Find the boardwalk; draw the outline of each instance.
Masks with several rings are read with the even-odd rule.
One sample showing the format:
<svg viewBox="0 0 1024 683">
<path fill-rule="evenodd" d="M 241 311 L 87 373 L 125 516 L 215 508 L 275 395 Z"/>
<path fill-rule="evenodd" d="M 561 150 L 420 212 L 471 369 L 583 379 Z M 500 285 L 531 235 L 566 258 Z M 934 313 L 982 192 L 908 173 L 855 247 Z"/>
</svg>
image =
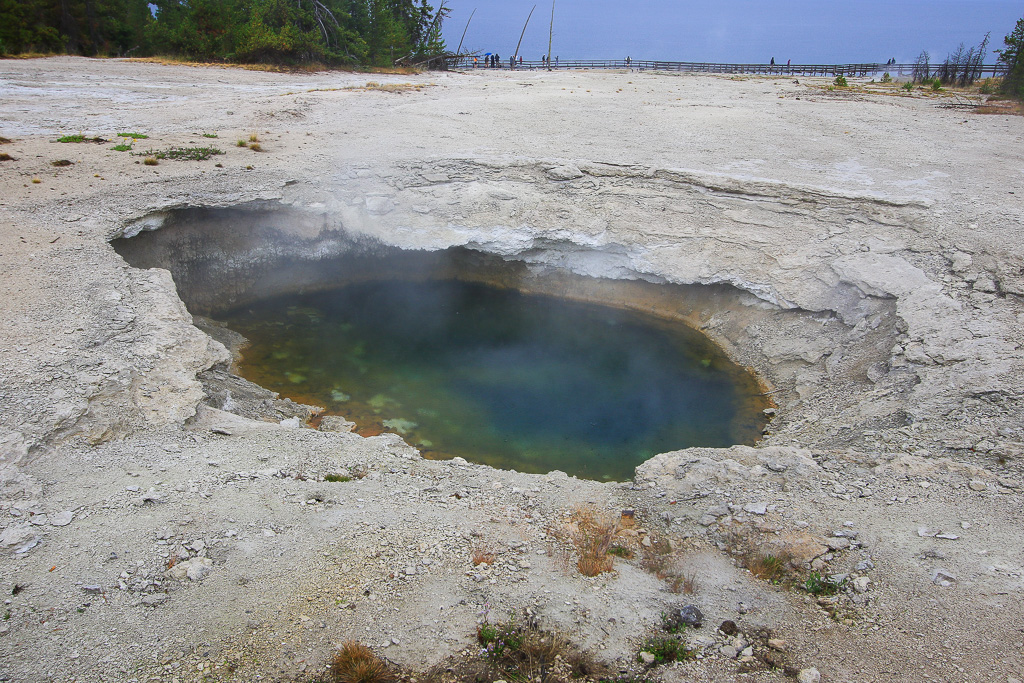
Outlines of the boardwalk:
<svg viewBox="0 0 1024 683">
<path fill-rule="evenodd" d="M 561 70 L 584 69 L 630 69 L 640 71 L 664 71 L 727 74 L 743 74 L 789 76 L 819 76 L 826 77 L 845 76 L 858 77 L 880 75 L 887 72 L 895 79 L 913 74 L 914 64 L 895 64 L 873 63 L 849 64 L 797 64 L 787 65 L 660 61 L 648 60 L 621 60 L 559 60 L 558 64 L 551 63 L 552 68 Z M 1003 63 L 978 66 L 976 73 L 979 78 L 1005 75 L 1006 67 Z M 525 60 L 515 69 L 532 70 L 548 69 L 548 65 L 539 60 Z M 473 68 L 471 56 L 456 63 L 456 68 Z M 929 65 L 932 71 L 941 67 L 941 63 Z M 499 68 L 510 69 L 508 59 Z"/>
</svg>

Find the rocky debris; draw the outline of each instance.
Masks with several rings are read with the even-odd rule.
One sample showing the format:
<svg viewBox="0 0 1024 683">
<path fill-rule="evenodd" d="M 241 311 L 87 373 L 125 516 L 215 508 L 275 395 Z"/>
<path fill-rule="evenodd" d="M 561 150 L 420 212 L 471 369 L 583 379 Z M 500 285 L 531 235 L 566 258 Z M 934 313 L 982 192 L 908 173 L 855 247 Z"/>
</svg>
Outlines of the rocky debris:
<svg viewBox="0 0 1024 683">
<path fill-rule="evenodd" d="M 347 420 L 341 416 L 326 415 L 321 418 L 319 428 L 321 431 L 336 432 L 350 432 L 354 431 L 356 427 L 356 423 Z"/>
<path fill-rule="evenodd" d="M 549 169 L 547 172 L 548 177 L 557 181 L 565 181 L 578 179 L 584 176 L 583 172 L 575 165 L 567 164 Z"/>
<path fill-rule="evenodd" d="M 183 561 L 177 563 L 165 572 L 165 576 L 180 581 L 187 579 L 191 581 L 196 582 L 203 580 L 213 569 L 213 560 L 207 557 L 193 557 L 193 558 Z"/>
<path fill-rule="evenodd" d="M 741 483 L 780 484 L 786 481 L 803 480 L 820 472 L 820 468 L 809 450 L 783 447 L 752 448 L 747 446 L 734 446 L 726 449 L 709 449 L 695 448 L 657 455 L 637 468 L 636 482 L 642 486 L 657 487 L 683 497 L 703 495 L 719 486 Z"/>
</svg>

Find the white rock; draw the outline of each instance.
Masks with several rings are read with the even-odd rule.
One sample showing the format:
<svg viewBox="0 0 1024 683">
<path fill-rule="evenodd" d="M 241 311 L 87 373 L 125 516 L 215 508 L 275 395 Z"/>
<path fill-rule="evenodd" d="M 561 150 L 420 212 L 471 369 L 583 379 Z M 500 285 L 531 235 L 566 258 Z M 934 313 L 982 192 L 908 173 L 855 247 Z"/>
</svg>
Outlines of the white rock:
<svg viewBox="0 0 1024 683">
<path fill-rule="evenodd" d="M 652 654 L 648 652 L 640 652 L 639 657 L 640 661 L 645 665 L 649 666 L 654 664 L 657 658 Z"/>
<path fill-rule="evenodd" d="M 49 517 L 49 521 L 51 525 L 61 527 L 66 526 L 73 520 L 74 514 L 72 511 L 63 511 Z"/>
<path fill-rule="evenodd" d="M 23 523 L 23 524 L 12 525 L 0 532 L 0 547 L 7 547 L 20 544 L 32 539 L 35 535 L 32 525 Z"/>
<path fill-rule="evenodd" d="M 365 199 L 366 210 L 370 213 L 376 215 L 384 215 L 394 210 L 395 206 L 393 201 L 388 196 L 370 196 Z"/>
<path fill-rule="evenodd" d="M 869 577 L 862 576 L 854 579 L 852 583 L 855 591 L 859 593 L 863 593 L 867 592 L 870 581 Z"/>
<path fill-rule="evenodd" d="M 745 505 L 743 509 L 747 512 L 752 514 L 761 515 L 765 515 L 767 511 L 768 506 L 766 502 L 758 502 Z"/>
<path fill-rule="evenodd" d="M 196 557 L 189 560 L 177 563 L 171 568 L 165 572 L 165 576 L 181 581 L 187 578 L 192 581 L 197 582 L 205 578 L 208 574 L 212 572 L 213 562 L 210 558 L 202 557 Z"/>
<path fill-rule="evenodd" d="M 584 175 L 579 168 L 573 165 L 564 165 L 549 170 L 547 173 L 550 178 L 554 180 L 571 180 L 580 178 Z"/>
<path fill-rule="evenodd" d="M 797 676 L 797 683 L 819 683 L 821 679 L 820 672 L 814 667 L 800 670 Z"/>
</svg>

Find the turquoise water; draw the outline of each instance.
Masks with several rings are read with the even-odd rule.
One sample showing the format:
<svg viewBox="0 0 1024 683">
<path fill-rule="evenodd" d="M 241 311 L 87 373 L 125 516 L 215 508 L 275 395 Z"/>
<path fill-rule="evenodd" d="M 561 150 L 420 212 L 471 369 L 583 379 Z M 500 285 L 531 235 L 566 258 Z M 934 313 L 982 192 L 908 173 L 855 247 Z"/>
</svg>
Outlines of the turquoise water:
<svg viewBox="0 0 1024 683">
<path fill-rule="evenodd" d="M 688 328 L 627 311 L 453 281 L 387 282 L 354 284 L 331 292 L 271 298 L 228 315 L 224 321 L 251 341 L 238 368 L 245 377 L 295 400 L 327 407 L 327 413 L 343 415 L 357 423 L 360 434 L 397 432 L 431 458 L 463 457 L 471 461 L 528 472 L 562 471 L 585 478 L 623 480 L 633 477 L 633 467 L 658 453 L 693 446 L 725 446 L 756 441 L 764 424 L 761 408 L 767 406 L 750 374 L 735 366 L 702 336 Z"/>
</svg>

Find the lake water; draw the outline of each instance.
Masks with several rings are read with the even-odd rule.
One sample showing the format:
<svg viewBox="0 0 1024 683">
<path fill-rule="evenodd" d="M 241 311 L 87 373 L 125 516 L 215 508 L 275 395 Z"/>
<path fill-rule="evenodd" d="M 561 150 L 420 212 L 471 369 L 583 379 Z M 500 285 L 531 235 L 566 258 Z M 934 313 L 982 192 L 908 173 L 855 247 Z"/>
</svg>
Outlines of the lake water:
<svg viewBox="0 0 1024 683">
<path fill-rule="evenodd" d="M 330 292 L 272 298 L 229 314 L 223 321 L 250 340 L 238 369 L 243 376 L 294 400 L 322 406 L 357 423 L 361 435 L 397 432 L 429 458 L 463 457 L 470 461 L 527 472 L 562 471 L 588 479 L 631 479 L 634 467 L 655 454 L 691 446 L 723 446 L 755 443 L 765 422 L 762 411 L 768 404 L 751 374 L 736 366 L 702 335 L 684 326 L 637 313 L 455 281 L 357 283 Z"/>
</svg>

